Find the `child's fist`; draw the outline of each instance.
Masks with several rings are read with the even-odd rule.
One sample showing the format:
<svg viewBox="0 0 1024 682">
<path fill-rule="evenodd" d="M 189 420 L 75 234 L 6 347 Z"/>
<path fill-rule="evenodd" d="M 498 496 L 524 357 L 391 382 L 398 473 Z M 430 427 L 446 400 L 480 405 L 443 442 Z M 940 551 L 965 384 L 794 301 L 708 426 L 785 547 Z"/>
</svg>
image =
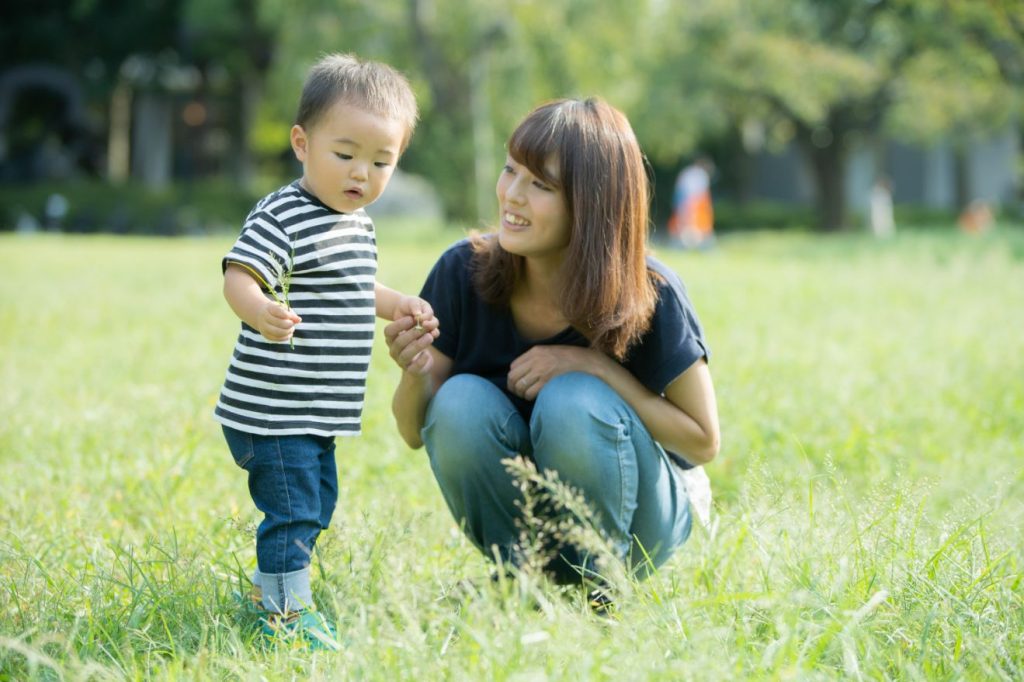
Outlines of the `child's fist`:
<svg viewBox="0 0 1024 682">
<path fill-rule="evenodd" d="M 439 323 L 429 303 L 421 298 L 413 296 L 403 296 L 399 299 L 396 309 L 394 319 L 397 320 L 403 317 L 412 317 L 414 322 L 413 330 L 421 334 L 429 334 L 435 339 L 439 334 Z"/>
<path fill-rule="evenodd" d="M 301 322 L 301 318 L 291 309 L 275 302 L 268 302 L 261 311 L 257 321 L 257 330 L 266 339 L 275 342 L 281 342 L 286 341 L 292 337 L 295 325 Z"/>
</svg>

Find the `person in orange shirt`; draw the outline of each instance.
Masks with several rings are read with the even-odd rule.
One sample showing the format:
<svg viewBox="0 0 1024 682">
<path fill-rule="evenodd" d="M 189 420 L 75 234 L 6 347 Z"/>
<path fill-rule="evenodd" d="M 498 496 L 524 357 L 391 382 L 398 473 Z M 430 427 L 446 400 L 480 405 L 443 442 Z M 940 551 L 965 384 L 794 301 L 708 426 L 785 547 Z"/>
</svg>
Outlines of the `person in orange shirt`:
<svg viewBox="0 0 1024 682">
<path fill-rule="evenodd" d="M 700 157 L 681 171 L 676 182 L 673 198 L 673 212 L 668 224 L 669 235 L 675 244 L 688 249 L 709 247 L 714 243 L 714 221 L 713 208 L 710 190 L 710 178 L 715 166 L 707 157 Z"/>
</svg>

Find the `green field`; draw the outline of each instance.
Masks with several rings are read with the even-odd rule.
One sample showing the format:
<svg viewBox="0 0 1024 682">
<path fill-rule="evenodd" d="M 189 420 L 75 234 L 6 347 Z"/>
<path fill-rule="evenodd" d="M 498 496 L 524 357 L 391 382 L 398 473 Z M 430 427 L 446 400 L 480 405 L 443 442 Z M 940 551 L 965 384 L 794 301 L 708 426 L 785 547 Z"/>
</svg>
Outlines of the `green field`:
<svg viewBox="0 0 1024 682">
<path fill-rule="evenodd" d="M 424 452 L 407 450 L 392 427 L 389 404 L 397 373 L 378 340 L 361 439 L 339 440 L 340 502 L 333 527 L 323 535 L 315 573 L 319 600 L 347 642 L 343 652 L 317 653 L 260 647 L 229 596 L 254 560 L 251 509 L 243 474 L 231 461 L 211 413 L 238 326 L 220 294 L 219 260 L 233 237 L 186 240 L 0 235 L 0 261 L 7 290 L 0 308 L 0 679 L 455 679 L 459 680 L 830 679 L 1023 679 L 1024 663 L 1024 234 L 1006 231 L 977 239 L 934 232 L 907 233 L 883 244 L 859 236 L 753 235 L 729 238 L 712 254 L 660 253 L 686 280 L 709 337 L 723 428 L 723 451 L 707 469 L 716 490 L 716 520 L 711 532 L 700 531 L 653 579 L 630 586 L 612 618 L 592 616 L 576 591 L 565 592 L 536 580 L 491 587 L 486 565 L 456 529 L 435 486 Z M 382 224 L 380 280 L 415 291 L 438 253 L 459 233 L 392 232 Z M 467 577 L 483 586 L 456 600 L 450 593 Z"/>
</svg>

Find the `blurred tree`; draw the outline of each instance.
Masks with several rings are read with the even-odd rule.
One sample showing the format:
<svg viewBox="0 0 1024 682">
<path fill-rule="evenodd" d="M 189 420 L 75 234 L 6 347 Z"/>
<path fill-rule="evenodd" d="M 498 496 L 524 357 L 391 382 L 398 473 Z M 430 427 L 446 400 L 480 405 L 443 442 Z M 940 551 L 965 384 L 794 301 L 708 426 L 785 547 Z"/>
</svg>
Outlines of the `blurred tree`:
<svg viewBox="0 0 1024 682">
<path fill-rule="evenodd" d="M 81 76 L 93 97 L 108 103 L 110 159 L 109 169 L 114 180 L 123 179 L 128 169 L 128 141 L 133 93 L 148 89 L 162 91 L 189 90 L 196 86 L 192 79 L 198 67 L 200 94 L 208 91 L 212 83 L 222 90 L 232 112 L 226 129 L 232 137 L 230 156 L 234 178 L 247 185 L 251 177 L 250 132 L 274 45 L 274 25 L 266 22 L 259 0 L 146 0 L 130 6 L 116 0 L 45 1 L 16 4 L 5 10 L 5 20 L 0 25 L 0 40 L 4 65 L 35 62 L 59 65 Z"/>
<path fill-rule="evenodd" d="M 254 173 L 253 132 L 275 46 L 277 21 L 272 8 L 265 7 L 259 0 L 185 0 L 182 47 L 189 62 L 194 63 L 203 75 L 202 90 L 208 89 L 211 77 L 221 74 L 225 90 L 231 93 L 230 122 L 227 128 L 231 137 L 230 154 L 232 174 L 237 182 L 244 187 L 251 187 Z"/>
<path fill-rule="evenodd" d="M 317 0 L 296 5 L 280 0 L 264 0 L 277 11 L 282 30 L 280 55 L 272 77 L 276 100 L 288 106 L 275 112 L 279 120 L 291 120 L 305 68 L 324 51 L 351 51 L 365 58 L 385 60 L 408 75 L 416 90 L 421 110 L 421 124 L 402 166 L 427 177 L 439 191 L 448 218 L 469 223 L 490 218 L 494 210 L 493 189 L 504 139 L 516 121 L 540 100 L 580 92 L 601 92 L 610 97 L 617 92 L 624 101 L 636 86 L 629 52 L 620 48 L 633 41 L 647 1 L 547 0 L 405 0 L 401 3 L 366 0 Z"/>
<path fill-rule="evenodd" d="M 41 0 L 33 3 L 15 3 L 4 9 L 4 19 L 0 26 L 0 70 L 27 65 L 45 65 L 76 74 L 90 104 L 100 103 L 99 112 L 90 117 L 93 123 L 87 134 L 94 139 L 102 138 L 99 121 L 105 119 L 114 123 L 110 132 L 110 143 L 116 158 L 111 169 L 126 176 L 128 169 L 128 127 L 130 119 L 122 114 L 132 102 L 118 86 L 124 78 L 124 66 L 133 57 L 141 58 L 153 64 L 168 60 L 168 53 L 177 42 L 181 0 L 149 0 L 130 11 L 125 11 L 124 3 L 113 0 Z M 37 147 L 51 130 L 41 129 L 21 142 Z M 135 69 L 139 77 L 145 77 L 144 70 Z M 37 114 L 29 102 L 29 115 Z M 149 69 L 147 73 L 152 76 L 156 69 Z M 29 92 L 28 99 L 39 95 Z"/>
<path fill-rule="evenodd" d="M 285 0 L 265 0 L 273 15 L 278 17 L 282 27 L 280 59 L 276 62 L 271 80 L 276 102 L 274 117 L 285 132 L 292 121 L 307 67 L 317 58 L 327 52 L 353 52 L 362 58 L 383 60 L 407 74 L 415 88 L 421 111 L 420 125 L 401 166 L 427 176 L 439 192 L 448 215 L 463 219 L 473 214 L 474 199 L 472 180 L 474 176 L 469 70 L 470 56 L 481 42 L 477 35 L 478 7 L 490 0 L 467 2 L 444 2 L 442 22 L 436 19 L 437 8 L 420 0 L 397 2 L 374 2 L 370 0 L 312 0 L 296 6 Z"/>
<path fill-rule="evenodd" d="M 181 5 L 181 0 L 148 0 L 125 12 L 125 3 L 114 0 L 38 0 L 31 3 L 13 3 L 4 9 L 4 21 L 0 23 L 0 53 L 4 67 L 19 63 L 42 62 L 59 65 L 75 70 L 89 70 L 94 80 L 105 82 L 109 86 L 116 79 L 120 66 L 128 56 L 135 54 L 157 54 L 176 45 Z"/>
<path fill-rule="evenodd" d="M 906 141 L 927 142 L 952 133 L 960 139 L 1005 125 L 1019 108 L 1023 47 L 1019 0 L 764 0 L 755 4 L 736 0 L 719 0 L 713 3 L 691 1 L 661 4 L 656 11 L 652 44 L 661 47 L 645 52 L 651 107 L 640 116 L 646 136 L 656 138 L 659 155 L 684 154 L 703 133 L 731 127 L 739 131 L 753 125 L 765 130 L 768 143 L 795 139 L 806 158 L 815 180 L 820 226 L 829 230 L 843 228 L 846 219 L 845 172 L 850 147 L 883 131 Z"/>
</svg>

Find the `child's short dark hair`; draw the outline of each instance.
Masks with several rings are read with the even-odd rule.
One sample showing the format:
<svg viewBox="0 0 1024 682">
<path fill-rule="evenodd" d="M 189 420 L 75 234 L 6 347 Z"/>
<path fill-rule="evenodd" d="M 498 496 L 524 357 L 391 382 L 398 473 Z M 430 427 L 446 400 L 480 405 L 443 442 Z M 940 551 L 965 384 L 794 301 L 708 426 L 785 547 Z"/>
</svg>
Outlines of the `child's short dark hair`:
<svg viewBox="0 0 1024 682">
<path fill-rule="evenodd" d="M 417 122 L 418 110 L 415 97 L 407 80 L 401 73 L 386 64 L 370 61 L 362 61 L 350 54 L 330 54 L 320 59 L 311 69 L 303 87 L 295 123 L 307 129 L 315 125 L 330 108 L 340 101 L 374 114 L 403 123 L 407 129 L 401 149 L 406 147 Z"/>
</svg>

